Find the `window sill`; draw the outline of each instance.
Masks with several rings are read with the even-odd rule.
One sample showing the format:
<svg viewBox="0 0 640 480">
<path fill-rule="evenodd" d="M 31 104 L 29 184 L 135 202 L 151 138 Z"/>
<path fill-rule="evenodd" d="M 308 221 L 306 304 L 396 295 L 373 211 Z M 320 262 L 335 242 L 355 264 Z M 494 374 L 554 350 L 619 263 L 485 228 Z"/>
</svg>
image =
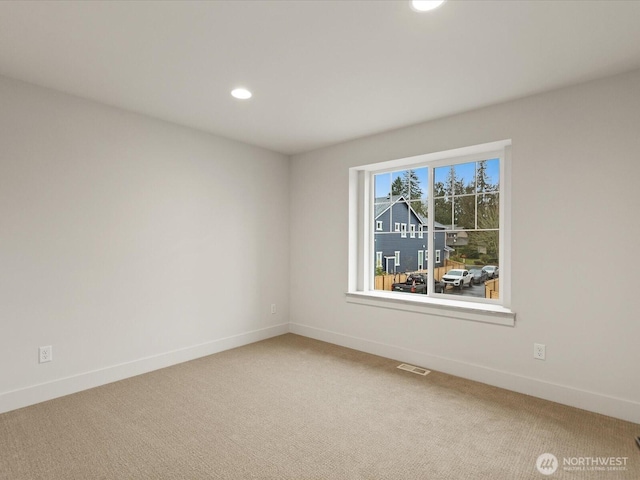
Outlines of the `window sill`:
<svg viewBox="0 0 640 480">
<path fill-rule="evenodd" d="M 509 309 L 499 305 L 461 301 L 428 297 L 421 295 L 416 295 L 377 291 L 370 291 L 366 292 L 346 292 L 346 299 L 348 303 L 426 314 L 471 321 L 515 327 L 515 313 Z"/>
</svg>

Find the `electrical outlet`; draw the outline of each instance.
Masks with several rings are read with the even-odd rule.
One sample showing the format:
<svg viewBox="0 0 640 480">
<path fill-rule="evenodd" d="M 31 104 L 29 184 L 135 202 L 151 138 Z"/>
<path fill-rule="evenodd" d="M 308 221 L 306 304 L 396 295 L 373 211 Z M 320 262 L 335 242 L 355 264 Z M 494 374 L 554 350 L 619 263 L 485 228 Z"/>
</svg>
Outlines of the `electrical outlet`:
<svg viewBox="0 0 640 480">
<path fill-rule="evenodd" d="M 52 346 L 42 346 L 44 347 L 39 347 L 39 363 L 44 363 L 52 361 Z"/>
<path fill-rule="evenodd" d="M 271 314 L 276 314 L 276 304 L 274 303 L 275 304 L 271 304 Z"/>
<path fill-rule="evenodd" d="M 537 359 L 541 360 L 545 360 L 546 356 L 546 347 L 544 344 L 540 344 L 534 343 L 534 358 Z"/>
</svg>

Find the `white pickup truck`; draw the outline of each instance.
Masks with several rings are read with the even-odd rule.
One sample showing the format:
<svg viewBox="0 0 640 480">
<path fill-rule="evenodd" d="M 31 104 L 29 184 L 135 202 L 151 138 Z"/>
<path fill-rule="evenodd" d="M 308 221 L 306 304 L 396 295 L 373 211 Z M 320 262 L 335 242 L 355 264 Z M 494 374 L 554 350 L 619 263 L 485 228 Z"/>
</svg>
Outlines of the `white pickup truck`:
<svg viewBox="0 0 640 480">
<path fill-rule="evenodd" d="M 464 269 L 451 269 L 442 277 L 441 281 L 446 285 L 451 285 L 455 287 L 459 287 L 461 290 L 465 285 L 471 287 L 473 277 L 468 270 Z"/>
</svg>

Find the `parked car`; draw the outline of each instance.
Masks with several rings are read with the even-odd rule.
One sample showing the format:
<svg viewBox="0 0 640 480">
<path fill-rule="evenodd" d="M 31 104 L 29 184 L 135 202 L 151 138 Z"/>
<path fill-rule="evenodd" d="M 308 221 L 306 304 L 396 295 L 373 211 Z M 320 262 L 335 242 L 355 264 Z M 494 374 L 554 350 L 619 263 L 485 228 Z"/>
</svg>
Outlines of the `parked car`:
<svg viewBox="0 0 640 480">
<path fill-rule="evenodd" d="M 485 271 L 479 268 L 471 268 L 473 269 L 469 269 L 469 273 L 472 277 L 472 283 L 474 284 L 478 284 L 483 283 L 488 280 L 488 273 Z"/>
<path fill-rule="evenodd" d="M 464 269 L 452 269 L 447 272 L 442 278 L 442 282 L 446 285 L 451 285 L 455 287 L 459 287 L 461 289 L 466 285 L 470 287 L 471 283 L 473 277 L 470 275 L 468 270 Z"/>
<path fill-rule="evenodd" d="M 445 284 L 435 279 L 434 280 L 434 289 L 435 293 L 444 293 L 446 286 Z"/>
<path fill-rule="evenodd" d="M 427 276 L 423 274 L 409 274 L 404 282 L 392 283 L 392 291 L 406 292 L 411 293 L 420 293 L 427 294 Z"/>
<path fill-rule="evenodd" d="M 489 279 L 497 278 L 499 275 L 499 267 L 497 266 L 491 265 L 487 265 L 482 268 L 482 270 L 486 272 Z"/>
<path fill-rule="evenodd" d="M 408 275 L 406 281 L 392 284 L 392 291 L 400 292 L 415 293 L 427 294 L 427 275 L 425 274 L 416 273 Z M 437 293 L 443 293 L 445 286 L 436 280 L 434 282 L 434 291 Z"/>
</svg>

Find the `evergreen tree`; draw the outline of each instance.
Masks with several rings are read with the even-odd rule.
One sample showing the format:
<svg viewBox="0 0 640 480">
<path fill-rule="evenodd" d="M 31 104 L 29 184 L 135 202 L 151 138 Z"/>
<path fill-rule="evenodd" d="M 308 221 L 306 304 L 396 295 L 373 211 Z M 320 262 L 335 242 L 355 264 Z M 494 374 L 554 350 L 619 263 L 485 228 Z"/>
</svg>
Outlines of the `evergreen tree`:
<svg viewBox="0 0 640 480">
<path fill-rule="evenodd" d="M 452 212 L 454 186 L 456 180 L 454 166 L 450 166 L 445 182 L 438 182 L 434 183 L 434 191 L 435 221 L 444 225 L 450 225 L 453 223 Z"/>
<path fill-rule="evenodd" d="M 423 193 L 418 176 L 414 170 L 409 169 L 403 172 L 401 177 L 397 177 L 392 183 L 391 187 L 393 196 L 397 196 L 402 195 L 416 212 L 426 217 L 427 213 L 426 205 L 421 202 Z"/>
<path fill-rule="evenodd" d="M 401 178 L 397 177 L 393 182 L 391 186 L 391 192 L 392 196 L 397 196 L 404 195 L 404 186 Z"/>
<path fill-rule="evenodd" d="M 423 193 L 421 189 L 419 180 L 415 171 L 411 169 L 404 171 L 402 180 L 403 188 L 403 193 L 408 200 L 418 200 L 422 198 Z"/>
<path fill-rule="evenodd" d="M 491 183 L 487 173 L 487 160 L 484 160 L 477 163 L 477 172 L 476 177 L 477 191 L 478 193 L 489 192 L 493 192 L 498 190 L 499 185 Z"/>
<path fill-rule="evenodd" d="M 422 190 L 420 187 L 420 182 L 415 171 L 410 169 L 403 172 L 401 177 L 397 177 L 393 182 L 391 187 L 392 189 L 392 195 L 403 195 L 407 201 L 411 201 L 420 200 L 423 194 Z"/>
</svg>

